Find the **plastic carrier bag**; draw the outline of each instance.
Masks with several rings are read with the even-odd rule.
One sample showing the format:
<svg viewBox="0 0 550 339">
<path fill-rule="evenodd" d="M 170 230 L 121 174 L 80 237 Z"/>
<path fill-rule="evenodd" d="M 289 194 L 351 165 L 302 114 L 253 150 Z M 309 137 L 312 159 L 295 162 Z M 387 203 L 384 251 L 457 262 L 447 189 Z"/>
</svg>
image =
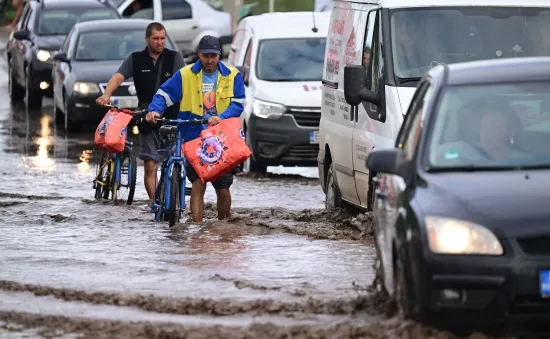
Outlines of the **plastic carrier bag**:
<svg viewBox="0 0 550 339">
<path fill-rule="evenodd" d="M 94 141 L 101 149 L 107 152 L 116 153 L 124 152 L 127 135 L 127 126 L 131 121 L 133 112 L 129 110 L 124 110 L 110 109 L 104 117 L 96 129 Z"/>
<path fill-rule="evenodd" d="M 227 173 L 232 170 L 250 157 L 252 153 L 246 144 L 244 132 L 239 118 L 231 118 L 220 121 L 220 123 L 214 126 L 210 126 L 201 132 L 200 137 L 185 143 L 183 152 L 188 162 L 192 165 L 202 182 L 211 182 L 216 180 Z"/>
</svg>

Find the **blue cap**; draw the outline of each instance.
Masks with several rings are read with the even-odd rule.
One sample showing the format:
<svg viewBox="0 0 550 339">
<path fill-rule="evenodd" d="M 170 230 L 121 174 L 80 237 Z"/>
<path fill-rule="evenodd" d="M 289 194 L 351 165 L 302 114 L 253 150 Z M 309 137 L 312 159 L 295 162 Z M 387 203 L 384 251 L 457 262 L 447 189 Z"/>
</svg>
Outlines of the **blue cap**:
<svg viewBox="0 0 550 339">
<path fill-rule="evenodd" d="M 199 50 L 201 53 L 208 54 L 213 53 L 222 55 L 221 54 L 221 48 L 219 39 L 215 37 L 208 35 L 206 35 L 200 40 L 199 45 Z"/>
</svg>

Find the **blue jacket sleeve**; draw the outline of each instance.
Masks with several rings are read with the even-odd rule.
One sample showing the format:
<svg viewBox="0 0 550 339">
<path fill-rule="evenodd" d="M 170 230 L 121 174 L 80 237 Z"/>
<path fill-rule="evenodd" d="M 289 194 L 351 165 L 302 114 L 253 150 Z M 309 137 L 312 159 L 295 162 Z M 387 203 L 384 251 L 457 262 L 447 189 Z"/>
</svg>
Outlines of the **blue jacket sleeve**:
<svg viewBox="0 0 550 339">
<path fill-rule="evenodd" d="M 149 112 L 157 112 L 162 115 L 166 109 L 166 108 L 171 106 L 180 101 L 181 101 L 183 93 L 182 85 L 182 81 L 181 70 L 176 72 L 173 76 L 161 85 L 157 92 L 154 96 L 152 101 L 148 108 Z"/>
<path fill-rule="evenodd" d="M 234 117 L 239 117 L 244 110 L 245 94 L 245 90 L 243 78 L 241 73 L 238 73 L 234 79 L 233 98 L 231 99 L 231 103 L 229 107 L 222 113 L 219 116 L 222 120 Z"/>
</svg>

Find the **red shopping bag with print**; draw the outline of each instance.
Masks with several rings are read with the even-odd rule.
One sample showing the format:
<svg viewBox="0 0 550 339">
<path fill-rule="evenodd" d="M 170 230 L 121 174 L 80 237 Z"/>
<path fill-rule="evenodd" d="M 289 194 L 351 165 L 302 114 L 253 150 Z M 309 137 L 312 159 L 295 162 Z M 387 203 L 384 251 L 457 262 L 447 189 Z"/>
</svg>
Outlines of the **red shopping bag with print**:
<svg viewBox="0 0 550 339">
<path fill-rule="evenodd" d="M 96 129 L 94 141 L 101 149 L 107 152 L 120 153 L 124 151 L 127 135 L 127 130 L 126 128 L 132 118 L 132 111 L 126 110 L 122 110 L 110 109 L 104 117 Z"/>
<path fill-rule="evenodd" d="M 215 126 L 210 126 L 201 132 L 200 137 L 185 143 L 183 151 L 188 162 L 192 165 L 202 182 L 213 182 L 233 169 L 249 158 L 252 153 L 246 144 L 244 132 L 239 118 L 229 118 L 222 121 Z"/>
</svg>

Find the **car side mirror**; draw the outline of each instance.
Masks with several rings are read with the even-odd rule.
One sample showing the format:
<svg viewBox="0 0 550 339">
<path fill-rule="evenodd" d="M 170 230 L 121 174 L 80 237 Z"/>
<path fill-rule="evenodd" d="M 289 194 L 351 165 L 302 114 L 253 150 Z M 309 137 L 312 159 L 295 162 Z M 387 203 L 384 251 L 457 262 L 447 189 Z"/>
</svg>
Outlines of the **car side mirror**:
<svg viewBox="0 0 550 339">
<path fill-rule="evenodd" d="M 366 87 L 366 73 L 364 67 L 360 65 L 349 65 L 344 67 L 344 93 L 345 99 L 351 106 L 356 106 L 365 101 L 370 103 L 378 107 L 378 111 L 375 116 L 368 115 L 373 119 L 381 121 L 385 121 L 385 114 L 381 114 L 380 112 L 385 112 L 384 105 L 384 100 L 385 96 L 384 89 L 385 86 L 383 77 L 380 77 L 378 87 L 379 91 L 373 92 Z"/>
<path fill-rule="evenodd" d="M 14 32 L 13 37 L 18 40 L 29 40 L 29 38 L 30 34 L 28 30 L 22 30 Z"/>
<path fill-rule="evenodd" d="M 241 66 L 236 66 L 236 67 L 239 71 L 241 74 L 243 78 L 244 85 L 247 86 L 248 86 L 249 81 L 249 70 L 247 67 Z"/>
<path fill-rule="evenodd" d="M 52 60 L 56 61 L 69 63 L 69 61 L 67 57 L 66 53 L 61 52 L 56 54 L 55 54 L 52 59 Z"/>
<path fill-rule="evenodd" d="M 405 154 L 401 148 L 392 148 L 388 149 L 373 150 L 366 159 L 366 166 L 371 172 L 397 175 L 403 178 L 407 181 L 410 171 L 409 172 L 411 162 L 406 158 Z"/>
</svg>

